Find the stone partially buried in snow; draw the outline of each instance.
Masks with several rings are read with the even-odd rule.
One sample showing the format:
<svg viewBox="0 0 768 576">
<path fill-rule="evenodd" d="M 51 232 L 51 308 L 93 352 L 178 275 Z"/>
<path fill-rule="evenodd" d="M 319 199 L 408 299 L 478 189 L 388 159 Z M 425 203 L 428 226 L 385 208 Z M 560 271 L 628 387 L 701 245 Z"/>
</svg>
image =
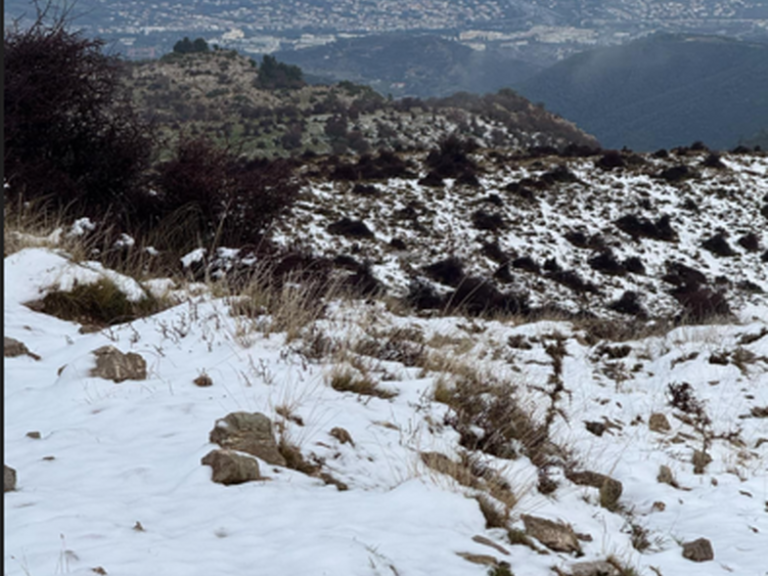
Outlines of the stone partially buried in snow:
<svg viewBox="0 0 768 576">
<path fill-rule="evenodd" d="M 201 459 L 201 464 L 212 467 L 212 480 L 217 483 L 228 485 L 239 484 L 250 481 L 262 479 L 257 461 L 251 457 L 242 455 L 230 450 L 213 450 Z"/>
<path fill-rule="evenodd" d="M 8 337 L 4 337 L 4 357 L 15 357 L 26 355 L 38 360 L 41 358 L 35 354 L 31 353 L 25 344 L 15 339 Z"/>
<path fill-rule="evenodd" d="M 91 376 L 103 378 L 118 383 L 128 380 L 145 380 L 147 376 L 146 362 L 143 357 L 136 353 L 130 352 L 126 354 L 112 346 L 104 346 L 92 352 L 96 357 L 96 367 L 91 370 Z"/>
<path fill-rule="evenodd" d="M 694 562 L 702 562 L 709 561 L 714 559 L 714 553 L 711 542 L 705 538 L 700 538 L 690 542 L 683 543 L 683 557 Z"/>
<path fill-rule="evenodd" d="M 582 562 L 573 564 L 570 569 L 571 571 L 571 576 L 621 576 L 621 572 L 612 564 L 610 562 L 603 560 L 598 561 Z"/>
<path fill-rule="evenodd" d="M 259 458 L 270 464 L 282 466 L 286 466 L 286 460 L 280 452 L 272 432 L 272 422 L 262 413 L 234 412 L 216 421 L 214 428 L 211 432 L 209 438 L 210 442 L 215 443 L 225 449 L 236 450 L 250 454 Z"/>
<path fill-rule="evenodd" d="M 4 492 L 14 491 L 16 488 L 17 479 L 17 475 L 16 470 L 4 464 Z"/>
<path fill-rule="evenodd" d="M 527 535 L 538 540 L 545 546 L 553 551 L 562 552 L 574 553 L 578 555 L 582 554 L 580 544 L 576 535 L 571 527 L 562 523 L 556 522 L 546 519 L 528 515 L 521 515 L 525 526 L 525 530 Z"/>
</svg>

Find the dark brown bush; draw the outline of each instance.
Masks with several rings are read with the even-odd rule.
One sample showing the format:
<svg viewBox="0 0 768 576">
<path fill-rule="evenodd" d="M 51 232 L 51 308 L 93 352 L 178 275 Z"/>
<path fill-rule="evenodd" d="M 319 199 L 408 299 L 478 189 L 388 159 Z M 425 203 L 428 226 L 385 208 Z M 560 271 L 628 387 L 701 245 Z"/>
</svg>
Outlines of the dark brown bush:
<svg viewBox="0 0 768 576">
<path fill-rule="evenodd" d="M 68 207 L 80 215 L 100 216 L 113 207 L 113 217 L 127 217 L 132 211 L 134 193 L 149 162 L 152 148 L 149 128 L 137 118 L 121 81 L 122 63 L 116 58 L 102 53 L 103 41 L 84 38 L 79 33 L 68 31 L 67 12 L 54 12 L 48 3 L 47 8 L 37 8 L 36 21 L 24 31 L 15 25 L 4 31 L 4 176 L 12 191 L 27 198 L 46 198 L 57 211 Z"/>
<path fill-rule="evenodd" d="M 731 247 L 722 233 L 719 233 L 702 242 L 701 246 L 717 256 L 726 257 L 733 256 L 737 254 Z"/>
<path fill-rule="evenodd" d="M 461 283 L 465 276 L 463 266 L 460 260 L 454 256 L 449 258 L 439 261 L 425 267 L 424 271 L 430 277 L 438 282 L 451 286 L 457 286 Z"/>
<path fill-rule="evenodd" d="M 298 192 L 298 184 L 295 179 L 292 164 L 285 160 L 243 160 L 226 150 L 219 149 L 205 138 L 181 138 L 173 158 L 157 166 L 156 187 L 160 196 L 156 199 L 157 217 L 180 219 L 186 224 L 185 235 L 187 239 L 211 241 L 215 238 L 226 245 L 235 246 L 258 242 L 271 224 L 291 208 Z"/>
<path fill-rule="evenodd" d="M 753 232 L 745 234 L 737 240 L 738 243 L 741 247 L 750 252 L 755 252 L 759 250 L 759 240 L 758 236 Z"/>
</svg>

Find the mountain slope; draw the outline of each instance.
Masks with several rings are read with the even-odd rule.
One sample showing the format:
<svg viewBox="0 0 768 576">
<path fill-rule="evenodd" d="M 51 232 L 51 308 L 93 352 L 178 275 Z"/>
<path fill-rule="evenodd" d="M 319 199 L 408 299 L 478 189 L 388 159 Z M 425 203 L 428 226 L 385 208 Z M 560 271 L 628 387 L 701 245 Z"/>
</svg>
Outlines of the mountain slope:
<svg viewBox="0 0 768 576">
<path fill-rule="evenodd" d="M 622 46 L 600 49 L 573 56 L 519 85 L 519 92 L 535 101 L 543 101 L 548 108 L 573 121 L 582 128 L 595 134 L 605 147 L 619 148 L 624 147 L 645 151 L 699 141 L 718 149 L 732 147 L 755 132 L 756 127 L 768 125 L 768 45 L 742 42 L 715 37 L 658 35 Z"/>
<path fill-rule="evenodd" d="M 279 59 L 300 66 L 309 73 L 335 81 L 348 80 L 369 85 L 383 94 L 390 93 L 395 96 L 446 96 L 462 90 L 475 93 L 492 92 L 516 82 L 521 82 L 539 70 L 533 65 L 503 56 L 498 50 L 476 51 L 458 42 L 432 35 L 400 34 L 387 34 L 340 40 L 323 46 L 275 53 Z"/>
</svg>

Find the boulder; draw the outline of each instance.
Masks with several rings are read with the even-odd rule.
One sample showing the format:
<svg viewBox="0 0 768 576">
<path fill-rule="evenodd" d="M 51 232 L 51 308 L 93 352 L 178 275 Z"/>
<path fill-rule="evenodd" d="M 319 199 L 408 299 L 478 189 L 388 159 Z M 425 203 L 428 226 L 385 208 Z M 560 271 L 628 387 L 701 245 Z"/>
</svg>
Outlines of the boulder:
<svg viewBox="0 0 768 576">
<path fill-rule="evenodd" d="M 4 492 L 13 491 L 16 489 L 17 479 L 17 475 L 16 470 L 4 464 Z"/>
<path fill-rule="evenodd" d="M 96 357 L 96 367 L 91 370 L 91 376 L 103 378 L 118 383 L 128 380 L 145 380 L 147 376 L 147 371 L 146 362 L 143 357 L 136 353 L 130 352 L 126 354 L 112 346 L 104 346 L 92 352 Z"/>
<path fill-rule="evenodd" d="M 262 413 L 235 412 L 229 414 L 225 417 L 216 421 L 214 428 L 210 433 L 209 438 L 210 442 L 215 443 L 225 449 L 241 451 L 257 457 L 270 464 L 282 466 L 286 466 L 286 460 L 280 452 L 272 432 L 272 421 Z"/>
<path fill-rule="evenodd" d="M 650 430 L 659 433 L 665 433 L 671 431 L 671 426 L 666 416 L 662 413 L 652 413 L 649 419 L 648 426 Z"/>
<path fill-rule="evenodd" d="M 226 485 L 240 484 L 245 482 L 257 480 L 261 479 L 258 463 L 254 458 L 242 455 L 230 450 L 213 450 L 201 459 L 201 463 L 211 467 L 213 471 L 212 478 L 214 482 Z"/>
<path fill-rule="evenodd" d="M 526 534 L 531 537 L 536 539 L 552 551 L 574 553 L 578 555 L 582 554 L 580 544 L 576 535 L 571 527 L 565 524 L 538 517 L 527 515 L 522 515 L 522 519 L 524 523 Z"/>
<path fill-rule="evenodd" d="M 683 543 L 683 557 L 694 562 L 702 562 L 709 561 L 714 559 L 714 554 L 711 542 L 705 538 L 700 538 L 690 542 Z"/>
</svg>

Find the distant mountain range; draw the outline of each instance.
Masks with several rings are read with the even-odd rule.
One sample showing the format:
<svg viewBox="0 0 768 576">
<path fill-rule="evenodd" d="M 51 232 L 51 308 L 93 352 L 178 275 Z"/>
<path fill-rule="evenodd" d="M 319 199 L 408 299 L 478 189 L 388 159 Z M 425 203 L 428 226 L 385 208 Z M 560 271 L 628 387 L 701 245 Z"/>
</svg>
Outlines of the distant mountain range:
<svg viewBox="0 0 768 576">
<path fill-rule="evenodd" d="M 761 128 L 768 127 L 768 44 L 743 42 L 719 37 L 680 35 L 655 35 L 626 45 L 599 49 L 574 55 L 515 87 L 530 100 L 544 102 L 549 109 L 565 117 L 596 136 L 605 147 L 617 148 L 625 146 L 638 150 L 650 150 L 701 141 L 713 148 L 729 148 L 755 136 Z"/>
</svg>

